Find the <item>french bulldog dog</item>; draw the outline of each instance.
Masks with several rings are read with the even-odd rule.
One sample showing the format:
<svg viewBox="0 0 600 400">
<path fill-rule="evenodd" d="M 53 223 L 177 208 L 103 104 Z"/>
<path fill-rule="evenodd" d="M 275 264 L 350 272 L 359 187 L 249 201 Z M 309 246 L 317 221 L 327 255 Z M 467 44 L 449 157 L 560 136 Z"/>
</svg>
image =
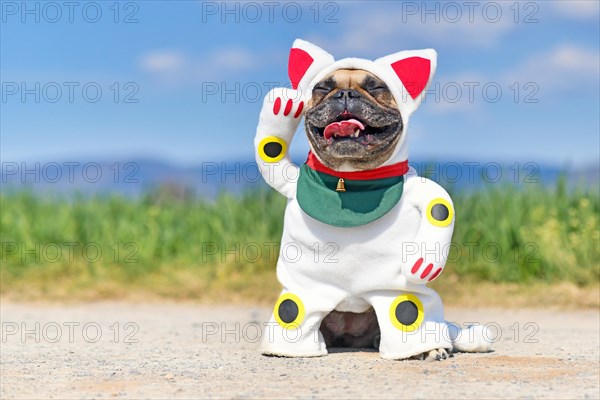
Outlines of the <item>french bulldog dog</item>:
<svg viewBox="0 0 600 400">
<path fill-rule="evenodd" d="M 340 69 L 330 74 L 316 84 L 307 106 L 305 117 L 306 129 L 313 151 L 324 164 L 335 170 L 339 170 L 345 166 L 358 170 L 371 170 L 383 164 L 390 156 L 400 138 L 403 128 L 402 118 L 391 93 L 385 82 L 365 70 Z"/>
<path fill-rule="evenodd" d="M 327 355 L 327 346 L 375 347 L 383 358 L 440 360 L 448 357 L 452 351 L 489 351 L 490 341 L 486 329 L 478 324 L 463 329 L 444 320 L 442 300 L 427 284 L 440 276 L 445 264 L 454 226 L 454 205 L 446 191 L 434 182 L 420 177 L 408 165 L 407 129 L 409 118 L 419 105 L 435 71 L 437 56 L 434 50 L 403 51 L 374 61 L 352 58 L 335 61 L 330 54 L 311 43 L 298 39 L 292 45 L 288 66 L 292 88 L 276 88 L 269 92 L 264 101 L 255 138 L 256 160 L 265 181 L 288 198 L 277 270 L 283 290 L 275 306 L 261 345 L 263 354 L 294 357 Z M 307 162 L 299 168 L 290 161 L 288 147 L 303 116 L 310 149 Z"/>
</svg>

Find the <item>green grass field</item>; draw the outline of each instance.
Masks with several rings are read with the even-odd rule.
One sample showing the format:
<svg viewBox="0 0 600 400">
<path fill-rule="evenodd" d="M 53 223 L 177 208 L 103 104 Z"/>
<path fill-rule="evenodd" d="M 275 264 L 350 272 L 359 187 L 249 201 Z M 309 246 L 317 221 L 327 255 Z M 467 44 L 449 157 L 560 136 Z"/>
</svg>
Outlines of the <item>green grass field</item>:
<svg viewBox="0 0 600 400">
<path fill-rule="evenodd" d="M 233 298 L 269 298 L 278 290 L 274 272 L 286 199 L 272 191 L 254 191 L 240 197 L 224 194 L 213 201 L 171 196 L 165 192 L 150 193 L 142 198 L 106 197 L 59 199 L 47 199 L 24 192 L 1 195 L 1 289 L 4 296 L 22 298 L 105 298 L 135 295 L 141 293 L 178 299 L 203 299 L 208 294 Z M 517 284 L 521 286 L 569 282 L 577 287 L 595 286 L 599 282 L 600 199 L 597 191 L 573 191 L 560 184 L 555 188 L 530 187 L 520 188 L 492 185 L 483 190 L 468 194 L 452 193 L 456 210 L 456 227 L 447 270 L 442 280 Z"/>
</svg>

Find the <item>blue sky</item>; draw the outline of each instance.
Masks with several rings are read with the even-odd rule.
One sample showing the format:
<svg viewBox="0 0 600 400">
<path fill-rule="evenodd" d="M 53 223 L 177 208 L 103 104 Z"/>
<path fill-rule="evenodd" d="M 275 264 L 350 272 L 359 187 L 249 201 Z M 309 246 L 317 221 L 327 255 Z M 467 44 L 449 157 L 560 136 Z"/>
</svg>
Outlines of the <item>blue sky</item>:
<svg viewBox="0 0 600 400">
<path fill-rule="evenodd" d="M 600 13 L 598 1 L 482 2 L 270 2 L 120 1 L 75 2 L 71 9 L 62 2 L 1 1 L 1 161 L 125 160 L 143 157 L 156 158 L 183 165 L 194 165 L 202 162 L 253 158 L 252 142 L 263 96 L 273 82 L 287 86 L 287 54 L 296 36 L 315 42 L 338 58 L 353 56 L 375 58 L 402 50 L 432 47 L 438 51 L 438 68 L 433 90 L 412 118 L 409 131 L 412 158 L 464 161 L 535 162 L 560 166 L 586 166 L 599 163 Z M 309 148 L 301 132 L 290 149 L 296 158 L 303 158 Z"/>
</svg>

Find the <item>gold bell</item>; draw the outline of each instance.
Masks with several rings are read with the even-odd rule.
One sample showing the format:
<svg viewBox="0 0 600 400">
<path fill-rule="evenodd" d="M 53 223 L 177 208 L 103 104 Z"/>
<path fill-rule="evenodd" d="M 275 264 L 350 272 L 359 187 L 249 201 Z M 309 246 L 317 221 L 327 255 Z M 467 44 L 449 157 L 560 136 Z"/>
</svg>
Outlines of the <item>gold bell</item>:
<svg viewBox="0 0 600 400">
<path fill-rule="evenodd" d="M 346 191 L 344 183 L 344 179 L 342 178 L 340 178 L 337 184 L 336 191 L 337 192 L 344 192 Z"/>
</svg>

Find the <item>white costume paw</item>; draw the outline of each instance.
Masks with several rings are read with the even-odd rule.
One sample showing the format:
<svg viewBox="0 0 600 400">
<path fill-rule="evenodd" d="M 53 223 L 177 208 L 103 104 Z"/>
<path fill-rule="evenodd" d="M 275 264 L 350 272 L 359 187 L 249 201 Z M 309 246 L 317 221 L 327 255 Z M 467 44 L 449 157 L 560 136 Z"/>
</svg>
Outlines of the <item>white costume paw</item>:
<svg viewBox="0 0 600 400">
<path fill-rule="evenodd" d="M 270 136 L 274 136 L 284 140 L 289 145 L 300 122 L 304 108 L 304 102 L 301 98 L 300 92 L 296 90 L 285 88 L 275 88 L 268 92 L 264 99 L 257 130 L 258 135 L 257 139 L 263 139 Z"/>
</svg>

